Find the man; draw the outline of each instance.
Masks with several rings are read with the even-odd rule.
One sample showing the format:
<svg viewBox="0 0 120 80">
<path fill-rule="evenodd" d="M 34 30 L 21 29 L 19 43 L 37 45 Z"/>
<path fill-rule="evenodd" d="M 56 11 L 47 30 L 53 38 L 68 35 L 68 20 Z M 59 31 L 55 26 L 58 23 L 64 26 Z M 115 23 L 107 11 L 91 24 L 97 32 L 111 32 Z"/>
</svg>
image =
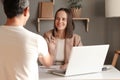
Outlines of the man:
<svg viewBox="0 0 120 80">
<path fill-rule="evenodd" d="M 49 54 L 48 51 L 47 43 L 46 42 L 42 36 L 38 35 L 27 30 L 23 27 L 26 23 L 28 19 L 30 14 L 29 13 L 29 0 L 4 0 L 3 3 L 4 10 L 7 17 L 6 23 L 4 25 L 0 26 L 0 80 L 38 80 L 38 67 L 37 60 L 41 61 L 42 64 L 46 66 L 48 66 L 52 65 L 52 55 Z"/>
</svg>

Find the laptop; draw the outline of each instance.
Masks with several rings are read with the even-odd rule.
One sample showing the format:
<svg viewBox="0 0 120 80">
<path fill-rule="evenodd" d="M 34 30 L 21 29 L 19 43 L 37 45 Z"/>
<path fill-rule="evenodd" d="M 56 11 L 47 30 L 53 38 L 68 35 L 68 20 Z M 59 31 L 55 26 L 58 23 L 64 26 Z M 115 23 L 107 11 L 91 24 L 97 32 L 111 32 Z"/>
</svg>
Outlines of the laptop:
<svg viewBox="0 0 120 80">
<path fill-rule="evenodd" d="M 60 70 L 52 70 L 51 73 L 54 74 L 62 76 L 70 76 L 83 74 L 87 74 L 92 73 L 101 72 L 105 61 L 106 57 L 109 47 L 109 45 L 107 44 L 103 45 L 95 45 L 85 46 L 73 47 L 71 52 L 71 56 L 70 56 L 68 65 L 66 71 Z"/>
</svg>

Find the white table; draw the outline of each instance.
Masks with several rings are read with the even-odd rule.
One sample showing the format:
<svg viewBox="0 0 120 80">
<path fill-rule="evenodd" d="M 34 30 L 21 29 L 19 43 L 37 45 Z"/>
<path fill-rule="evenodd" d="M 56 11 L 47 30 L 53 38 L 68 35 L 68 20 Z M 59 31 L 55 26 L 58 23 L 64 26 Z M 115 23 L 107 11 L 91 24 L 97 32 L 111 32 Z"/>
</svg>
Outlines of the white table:
<svg viewBox="0 0 120 80">
<path fill-rule="evenodd" d="M 106 80 L 104 79 L 113 80 L 117 80 L 115 79 L 120 80 L 120 71 L 115 68 L 114 67 L 110 65 L 105 65 L 110 68 L 105 71 L 104 71 L 98 73 L 86 74 L 77 76 L 65 77 L 60 76 L 51 74 L 47 72 L 47 70 L 42 68 L 42 70 L 39 66 L 39 80 L 74 80 L 87 79 L 97 79 Z"/>
</svg>

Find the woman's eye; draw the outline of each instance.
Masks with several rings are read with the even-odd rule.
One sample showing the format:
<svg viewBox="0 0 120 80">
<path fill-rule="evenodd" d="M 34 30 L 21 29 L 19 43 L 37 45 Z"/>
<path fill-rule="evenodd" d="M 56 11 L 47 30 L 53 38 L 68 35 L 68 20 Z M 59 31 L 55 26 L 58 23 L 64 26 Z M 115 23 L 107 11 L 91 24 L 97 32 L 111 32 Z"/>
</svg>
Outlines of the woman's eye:
<svg viewBox="0 0 120 80">
<path fill-rule="evenodd" d="M 64 21 L 66 21 L 66 18 L 61 19 Z"/>
<path fill-rule="evenodd" d="M 56 20 L 60 20 L 59 16 L 58 18 L 57 16 Z"/>
</svg>

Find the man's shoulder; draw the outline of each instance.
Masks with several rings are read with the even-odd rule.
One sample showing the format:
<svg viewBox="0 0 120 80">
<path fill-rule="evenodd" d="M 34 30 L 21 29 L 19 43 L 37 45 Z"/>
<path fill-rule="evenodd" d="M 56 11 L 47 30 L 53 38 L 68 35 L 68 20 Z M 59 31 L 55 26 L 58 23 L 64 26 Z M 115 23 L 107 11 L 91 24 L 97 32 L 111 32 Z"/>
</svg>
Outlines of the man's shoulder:
<svg viewBox="0 0 120 80">
<path fill-rule="evenodd" d="M 29 36 L 30 34 L 31 38 L 32 36 L 38 38 L 43 38 L 42 35 L 36 33 L 26 29 Z"/>
</svg>

